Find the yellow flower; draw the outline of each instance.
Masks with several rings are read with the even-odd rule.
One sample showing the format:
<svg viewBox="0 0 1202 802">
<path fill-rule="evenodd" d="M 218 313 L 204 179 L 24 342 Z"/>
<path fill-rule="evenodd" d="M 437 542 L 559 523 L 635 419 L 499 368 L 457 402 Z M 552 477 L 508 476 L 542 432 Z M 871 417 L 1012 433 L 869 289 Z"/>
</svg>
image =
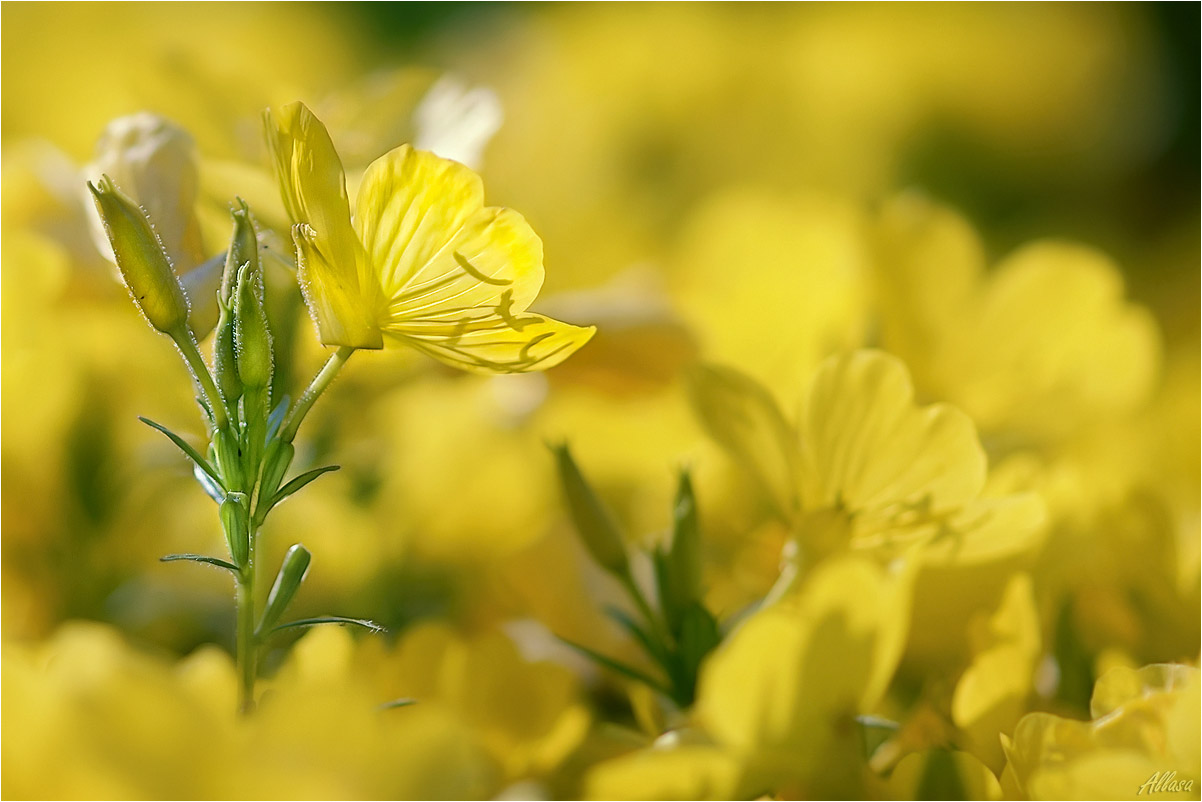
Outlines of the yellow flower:
<svg viewBox="0 0 1202 802">
<path fill-rule="evenodd" d="M 753 798 L 764 795 L 786 798 L 861 798 L 868 772 L 858 715 L 875 711 L 885 695 L 904 648 L 914 572 L 891 573 L 860 557 L 839 557 L 818 567 L 808 583 L 775 605 L 756 612 L 723 642 L 703 666 L 693 720 L 700 731 L 685 731 L 660 738 L 652 748 L 633 752 L 595 766 L 586 779 L 586 793 L 594 798 Z"/>
<path fill-rule="evenodd" d="M 1199 669 L 1181 664 L 1153 664 L 1140 669 L 1114 668 L 1095 684 L 1091 705 L 1092 722 L 1076 721 L 1041 712 L 1028 714 L 1017 725 L 1013 739 L 1002 740 L 1009 761 L 1000 781 L 1008 798 L 1047 799 L 1085 799 L 1134 798 L 1145 794 L 1163 798 L 1199 798 Z"/>
<path fill-rule="evenodd" d="M 703 422 L 712 437 L 753 475 L 813 558 L 849 547 L 890 559 L 918 542 L 925 542 L 928 562 L 964 564 L 989 561 L 1030 548 L 1043 514 L 1037 499 L 1027 493 L 993 499 L 986 494 L 986 457 L 971 419 L 950 404 L 919 406 L 905 363 L 881 351 L 861 350 L 825 359 L 812 378 L 796 428 L 790 424 L 770 394 L 756 382 L 729 368 L 706 367 L 694 373 L 693 398 Z"/>
<path fill-rule="evenodd" d="M 462 165 L 403 145 L 371 163 L 362 179 L 352 217 L 342 166 L 326 129 L 303 104 L 295 103 L 266 115 L 268 140 L 281 183 L 284 204 L 293 222 L 300 283 L 324 344 L 373 349 L 396 344 L 411 346 L 452 366 L 484 373 L 512 373 L 549 368 L 563 360 L 589 340 L 595 329 L 572 326 L 526 311 L 542 286 L 542 243 L 520 215 L 508 209 L 484 206 L 480 177 Z"/>
<path fill-rule="evenodd" d="M 1026 709 L 1027 700 L 1033 689 L 1035 668 L 1040 654 L 1039 620 L 1033 585 L 1028 574 L 1014 574 L 1005 590 L 1001 602 L 993 615 L 977 617 L 970 632 L 970 641 L 975 641 L 973 660 L 956 685 L 951 708 L 954 721 L 966 735 L 970 751 L 991 769 L 1000 769 L 1005 761 L 998 733 L 1012 734 L 1013 728 Z"/>
</svg>

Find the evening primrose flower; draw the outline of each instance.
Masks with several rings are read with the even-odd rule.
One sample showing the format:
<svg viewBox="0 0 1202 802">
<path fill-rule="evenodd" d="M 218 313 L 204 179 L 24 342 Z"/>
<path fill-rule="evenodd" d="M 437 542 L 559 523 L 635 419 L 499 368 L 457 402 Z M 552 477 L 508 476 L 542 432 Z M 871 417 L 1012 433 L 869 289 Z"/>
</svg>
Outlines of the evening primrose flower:
<svg viewBox="0 0 1202 802">
<path fill-rule="evenodd" d="M 1114 668 L 1097 680 L 1090 705 L 1092 721 L 1077 721 L 1042 712 L 1030 713 L 1019 722 L 1012 737 L 1002 740 L 1008 762 L 1000 780 L 1007 798 L 1046 799 L 1085 799 L 1134 798 L 1145 794 L 1168 798 L 1198 798 L 1199 780 L 1202 776 L 1199 761 L 1199 671 L 1193 666 L 1178 664 L 1152 664 L 1139 669 Z"/>
<path fill-rule="evenodd" d="M 480 373 L 516 373 L 553 367 L 588 341 L 595 329 L 572 326 L 527 311 L 543 281 L 542 243 L 522 217 L 509 209 L 484 206 L 480 177 L 462 165 L 404 145 L 371 163 L 362 179 L 352 215 L 342 165 L 326 129 L 301 102 L 266 115 L 267 138 L 279 177 L 284 204 L 294 226 L 299 282 L 324 344 L 353 349 L 379 349 L 386 345 L 407 345 L 452 366 Z"/>
</svg>

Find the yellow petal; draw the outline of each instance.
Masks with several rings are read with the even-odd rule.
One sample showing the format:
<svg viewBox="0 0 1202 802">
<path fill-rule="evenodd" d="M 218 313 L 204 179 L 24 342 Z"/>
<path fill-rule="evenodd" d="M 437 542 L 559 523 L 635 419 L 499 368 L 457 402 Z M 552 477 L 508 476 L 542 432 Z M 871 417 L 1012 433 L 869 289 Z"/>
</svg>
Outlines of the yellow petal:
<svg viewBox="0 0 1202 802">
<path fill-rule="evenodd" d="M 1032 583 L 1028 574 L 1017 574 L 1008 585 L 998 610 L 981 627 L 983 644 L 957 685 L 952 699 L 952 713 L 955 723 L 966 733 L 973 752 L 992 768 L 1000 769 L 1004 762 L 998 734 L 1010 734 L 1024 711 L 1033 685 L 1033 676 L 1040 649 L 1039 622 Z"/>
<path fill-rule="evenodd" d="M 510 209 L 483 206 L 483 190 L 479 177 L 463 165 L 405 145 L 376 160 L 368 169 L 357 196 L 355 224 L 382 285 L 387 302 L 386 325 L 396 329 L 411 320 L 457 321 L 497 312 L 513 315 L 524 311 L 537 295 L 543 280 L 542 243 L 522 217 Z"/>
<path fill-rule="evenodd" d="M 801 421 L 803 505 L 808 509 L 840 507 L 859 515 L 866 526 L 875 514 L 887 514 L 898 505 L 922 505 L 933 511 L 955 507 L 975 497 L 984 486 L 986 461 L 971 420 L 960 411 L 943 404 L 922 408 L 915 405 L 913 388 L 903 362 L 877 351 L 861 351 L 827 360 L 814 378 Z"/>
<path fill-rule="evenodd" d="M 342 165 L 324 126 L 302 103 L 293 103 L 282 108 L 278 113 L 266 112 L 267 141 L 280 179 L 282 198 L 290 219 L 301 227 L 293 232 L 298 245 L 298 278 L 324 344 L 369 348 L 383 347 L 377 321 L 380 308 L 378 281 L 370 274 L 367 258 L 351 224 Z"/>
<path fill-rule="evenodd" d="M 897 764 L 889 778 L 888 785 L 893 799 L 936 799 L 959 798 L 981 800 L 1002 800 L 1002 790 L 997 779 L 985 765 L 968 753 L 955 751 L 936 750 L 909 754 Z"/>
<path fill-rule="evenodd" d="M 843 782 L 833 768 L 855 772 L 863 753 L 854 717 L 877 704 L 896 668 L 905 639 L 909 592 L 907 576 L 892 578 L 874 564 L 858 558 L 844 558 L 819 565 L 799 594 L 754 615 L 726 641 L 703 668 L 696 709 L 700 720 L 719 740 L 752 761 L 767 782 L 816 790 L 810 783 Z"/>
<path fill-rule="evenodd" d="M 690 744 L 674 748 L 657 748 L 642 750 L 597 765 L 586 777 L 584 797 L 588 799 L 738 799 L 739 765 L 731 754 L 714 746 Z"/>
<path fill-rule="evenodd" d="M 330 258 L 328 244 L 322 241 L 316 231 L 306 225 L 298 225 L 292 230 L 297 251 L 298 279 L 308 307 L 318 328 L 322 344 L 375 349 L 381 348 L 383 343 L 382 335 L 366 313 L 363 296 L 358 288 L 353 274 Z"/>
<path fill-rule="evenodd" d="M 388 330 L 389 339 L 417 349 L 453 367 L 483 374 L 519 373 L 550 368 L 561 362 L 585 344 L 595 332 L 595 327 L 577 327 L 535 314 L 524 313 L 517 317 L 490 316 L 480 319 L 446 323 L 439 321 L 412 321 L 405 326 Z"/>
<path fill-rule="evenodd" d="M 1055 434 L 1093 419 L 1132 409 L 1147 398 L 1158 372 L 1160 356 L 1159 333 L 1148 311 L 1125 301 L 1122 275 L 1114 263 L 1100 252 L 1074 244 L 1050 241 L 1033 243 L 1017 251 L 998 266 L 978 305 L 961 329 L 959 358 L 948 370 L 961 372 L 961 388 L 957 397 L 985 429 L 1007 423 L 1037 434 Z"/>
<path fill-rule="evenodd" d="M 709 434 L 758 480 L 780 514 L 786 517 L 795 514 L 797 506 L 797 472 L 796 435 L 769 392 L 755 380 L 731 368 L 716 366 L 701 366 L 690 373 L 689 389 L 691 400 Z"/>
</svg>

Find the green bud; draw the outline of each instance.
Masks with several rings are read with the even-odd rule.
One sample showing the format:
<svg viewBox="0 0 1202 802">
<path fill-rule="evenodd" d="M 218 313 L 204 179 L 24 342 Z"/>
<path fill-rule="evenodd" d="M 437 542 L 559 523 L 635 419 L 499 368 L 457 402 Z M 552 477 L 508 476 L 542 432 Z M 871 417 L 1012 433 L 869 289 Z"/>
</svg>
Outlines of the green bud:
<svg viewBox="0 0 1202 802">
<path fill-rule="evenodd" d="M 171 265 L 166 253 L 145 212 L 116 186 L 108 176 L 103 176 L 98 186 L 88 183 L 113 250 L 119 270 L 136 303 L 152 326 L 161 332 L 174 336 L 187 325 L 189 308 L 185 292 Z"/>
<path fill-rule="evenodd" d="M 234 304 L 234 333 L 235 351 L 238 374 L 244 388 L 262 389 L 270 385 L 273 369 L 272 340 L 263 303 L 263 287 L 260 273 L 248 262 L 239 269 Z"/>
<path fill-rule="evenodd" d="M 272 587 L 257 631 L 260 635 L 268 633 L 276 625 L 302 583 L 310 563 L 311 555 L 301 544 L 294 544 L 285 555 L 280 570 Z"/>
<path fill-rule="evenodd" d="M 659 580 L 661 605 L 674 631 L 680 626 L 684 612 L 695 602 L 701 601 L 701 572 L 700 537 L 696 499 L 688 471 L 681 471 L 673 516 L 673 531 L 671 545 L 666 555 L 662 558 L 663 570 Z"/>
<path fill-rule="evenodd" d="M 279 439 L 273 439 L 267 447 L 263 461 L 263 471 L 260 492 L 261 497 L 270 500 L 279 488 L 295 454 L 295 448 L 292 443 Z"/>
<path fill-rule="evenodd" d="M 575 463 L 566 444 L 552 447 L 556 460 L 559 479 L 575 526 L 590 554 L 603 568 L 620 577 L 629 574 L 628 559 L 623 539 L 612 515 L 596 495 Z"/>
<path fill-rule="evenodd" d="M 233 310 L 223 304 L 214 337 L 213 350 L 215 378 L 220 391 L 228 406 L 234 408 L 236 400 L 242 396 L 243 388 L 237 370 L 235 352 Z"/>
<path fill-rule="evenodd" d="M 220 506 L 220 515 L 230 553 L 235 564 L 240 567 L 245 566 L 249 558 L 249 497 L 243 492 L 230 492 Z"/>
<path fill-rule="evenodd" d="M 234 490 L 245 488 L 244 477 L 241 465 L 241 449 L 237 438 L 227 429 L 219 429 L 214 432 L 213 443 L 214 459 L 218 470 L 227 488 Z"/>
<path fill-rule="evenodd" d="M 257 273 L 259 269 L 256 233 L 250 216 L 249 208 L 240 197 L 237 201 L 238 206 L 231 211 L 234 223 L 229 249 L 226 257 L 220 292 L 220 299 L 226 306 L 232 306 L 239 271 L 243 265 L 249 264 L 252 270 Z"/>
</svg>

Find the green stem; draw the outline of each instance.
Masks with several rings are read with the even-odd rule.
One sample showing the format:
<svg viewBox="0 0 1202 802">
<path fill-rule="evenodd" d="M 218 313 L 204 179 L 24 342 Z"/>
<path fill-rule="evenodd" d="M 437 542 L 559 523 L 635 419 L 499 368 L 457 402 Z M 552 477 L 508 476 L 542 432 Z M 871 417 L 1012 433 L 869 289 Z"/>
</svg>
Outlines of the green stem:
<svg viewBox="0 0 1202 802">
<path fill-rule="evenodd" d="M 333 380 L 355 349 L 349 346 L 341 346 L 329 359 L 315 377 L 291 411 L 281 428 L 280 438 L 286 442 L 291 442 L 295 437 L 301 423 L 312 406 Z"/>
<path fill-rule="evenodd" d="M 228 418 L 223 399 L 218 390 L 200 351 L 194 335 L 189 326 L 185 325 L 179 330 L 169 334 L 177 345 L 187 364 L 192 375 L 206 399 L 212 412 L 214 425 L 216 429 L 225 429 L 228 425 Z"/>
<path fill-rule="evenodd" d="M 249 534 L 248 562 L 237 576 L 236 611 L 236 660 L 239 679 L 239 698 L 238 709 L 243 715 L 252 712 L 255 704 L 254 694 L 258 668 L 258 644 L 255 637 L 256 621 L 255 598 L 256 561 L 255 557 L 257 534 L 256 528 L 251 524 Z"/>
</svg>

